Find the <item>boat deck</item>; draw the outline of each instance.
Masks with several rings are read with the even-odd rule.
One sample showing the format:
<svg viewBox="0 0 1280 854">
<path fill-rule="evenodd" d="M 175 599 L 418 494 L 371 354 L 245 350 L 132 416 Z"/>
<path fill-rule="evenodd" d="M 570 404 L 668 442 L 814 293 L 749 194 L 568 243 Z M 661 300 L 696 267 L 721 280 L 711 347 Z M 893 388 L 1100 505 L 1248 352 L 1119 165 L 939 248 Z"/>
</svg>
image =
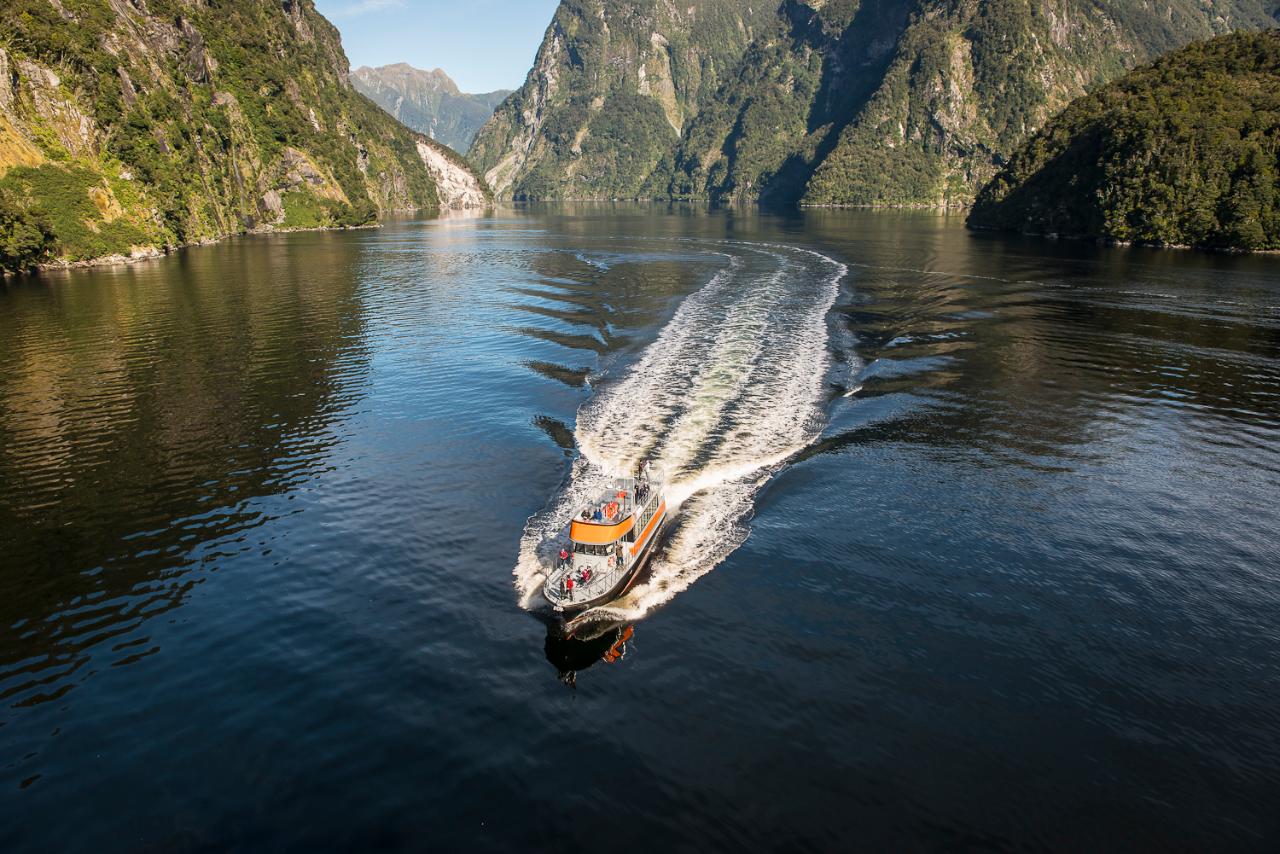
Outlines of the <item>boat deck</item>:
<svg viewBox="0 0 1280 854">
<path fill-rule="evenodd" d="M 580 576 L 579 571 L 572 566 L 563 567 L 550 574 L 544 588 L 544 593 L 553 606 L 573 605 L 592 601 L 605 595 L 616 586 L 621 577 L 629 568 L 625 565 L 619 565 L 616 561 L 610 560 L 610 568 L 606 570 L 593 570 L 590 579 L 585 583 L 577 580 Z M 566 589 L 564 582 L 569 575 L 575 576 L 575 583 L 571 591 Z"/>
</svg>

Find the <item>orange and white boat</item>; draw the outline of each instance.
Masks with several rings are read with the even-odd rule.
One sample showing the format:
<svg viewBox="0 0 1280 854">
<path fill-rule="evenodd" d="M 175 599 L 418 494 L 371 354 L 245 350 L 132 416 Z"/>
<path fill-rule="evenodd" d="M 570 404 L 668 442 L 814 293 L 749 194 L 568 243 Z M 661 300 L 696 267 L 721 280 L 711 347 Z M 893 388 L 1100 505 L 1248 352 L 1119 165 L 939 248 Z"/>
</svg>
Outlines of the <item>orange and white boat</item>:
<svg viewBox="0 0 1280 854">
<path fill-rule="evenodd" d="M 663 479 L 642 465 L 639 477 L 619 479 L 569 523 L 566 539 L 561 542 L 554 569 L 549 572 L 543 587 L 544 596 L 556 612 L 568 616 L 616 599 L 631 589 L 655 549 L 668 515 Z"/>
</svg>

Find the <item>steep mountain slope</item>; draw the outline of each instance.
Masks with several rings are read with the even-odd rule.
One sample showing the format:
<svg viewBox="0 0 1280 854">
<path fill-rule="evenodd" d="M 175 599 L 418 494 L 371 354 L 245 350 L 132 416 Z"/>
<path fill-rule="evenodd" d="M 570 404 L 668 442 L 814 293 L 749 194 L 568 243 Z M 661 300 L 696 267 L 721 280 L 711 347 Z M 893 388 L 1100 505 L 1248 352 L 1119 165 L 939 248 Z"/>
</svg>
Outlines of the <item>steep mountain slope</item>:
<svg viewBox="0 0 1280 854">
<path fill-rule="evenodd" d="M 424 155 L 430 152 L 437 172 L 466 172 L 462 160 L 399 125 L 351 87 L 338 33 L 306 0 L 223 0 L 215 5 L 189 0 L 7 0 L 0 13 L 0 204 L 11 240 L 5 256 L 27 253 L 21 236 L 46 235 L 34 255 L 69 260 L 148 251 L 253 229 L 364 224 L 389 211 L 434 206 L 443 201 Z"/>
<path fill-rule="evenodd" d="M 1192 0 L 1162 0 L 1157 5 L 1121 0 L 988 0 L 950 4 L 928 2 L 913 12 L 896 43 L 887 68 L 874 94 L 859 108 L 809 182 L 803 201 L 818 204 L 967 204 L 1019 142 L 1073 98 L 1143 61 L 1187 42 L 1238 28 L 1254 29 L 1272 25 L 1273 0 L 1230 0 L 1210 4 Z"/>
<path fill-rule="evenodd" d="M 1233 29 L 1257 29 L 1274 24 L 1277 0 L 776 0 L 756 3 L 751 19 L 753 37 L 730 70 L 720 70 L 716 92 L 698 98 L 684 114 L 679 142 L 651 131 L 622 133 L 616 147 L 577 120 L 562 122 L 560 105 L 593 91 L 582 82 L 609 77 L 617 98 L 652 112 L 653 91 L 643 92 L 637 75 L 608 74 L 600 65 L 601 53 L 571 52 L 561 20 L 577 21 L 576 42 L 611 31 L 615 19 L 631 20 L 641 0 L 595 0 L 595 17 L 568 14 L 583 4 L 563 2 L 527 83 L 478 135 L 474 159 L 490 170 L 497 191 L 533 195 L 648 196 L 779 203 L 928 205 L 967 204 L 1020 141 L 1073 98 L 1168 49 Z M 601 171 L 581 162 L 587 155 L 582 138 L 597 138 L 593 161 L 624 161 L 643 151 L 635 172 L 652 163 L 649 174 L 591 183 L 554 177 Z M 686 26 L 689 51 L 707 43 L 708 31 Z M 552 180 L 530 181 L 546 163 Z M 686 22 L 677 16 L 666 23 L 675 28 Z"/>
<path fill-rule="evenodd" d="M 773 19 L 767 0 L 564 0 L 556 11 L 525 84 L 499 108 L 476 137 L 469 154 L 498 195 L 523 198 L 588 198 L 629 197 L 665 193 L 645 184 L 661 159 L 673 151 L 684 128 L 737 64 L 759 25 Z"/>
<path fill-rule="evenodd" d="M 1153 243 L 1248 249 L 1280 249 L 1280 29 L 1257 34 L 1232 34 L 1177 50 L 1072 103 L 1022 146 L 1008 164 L 980 194 L 968 220 L 974 226 L 1035 233 Z"/>
<path fill-rule="evenodd" d="M 363 66 L 352 72 L 351 80 L 354 87 L 408 127 L 423 133 L 459 152 L 465 152 L 479 129 L 512 90 L 501 90 L 479 94 L 463 93 L 443 70 L 424 71 L 403 63 L 374 67 Z"/>
<path fill-rule="evenodd" d="M 670 172 L 662 177 L 674 197 L 708 198 L 718 201 L 753 201 L 795 203 L 803 191 L 813 165 L 825 158 L 839 131 L 880 82 L 894 40 L 906 23 L 909 9 L 901 0 L 834 0 L 824 3 L 787 0 L 743 57 L 738 68 L 683 137 Z"/>
</svg>

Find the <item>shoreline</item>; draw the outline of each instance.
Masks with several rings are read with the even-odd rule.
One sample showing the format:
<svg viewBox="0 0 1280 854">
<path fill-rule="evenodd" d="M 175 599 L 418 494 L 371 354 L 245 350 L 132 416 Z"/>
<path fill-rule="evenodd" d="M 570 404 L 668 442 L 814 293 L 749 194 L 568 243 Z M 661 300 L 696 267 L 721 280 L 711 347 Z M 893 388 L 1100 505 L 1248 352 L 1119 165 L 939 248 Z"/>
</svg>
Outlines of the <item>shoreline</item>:
<svg viewBox="0 0 1280 854">
<path fill-rule="evenodd" d="M 58 260 L 43 263 L 24 273 L 4 271 L 0 274 L 0 282 L 27 275 L 137 264 L 164 258 L 182 249 L 211 245 L 238 237 L 309 232 L 350 231 L 383 228 L 383 220 L 361 225 L 348 225 L 256 228 L 215 237 L 162 247 L 147 247 L 126 255 L 119 253 L 74 261 Z M 1280 249 L 1247 249 L 1231 247 L 1209 247 L 1179 244 L 1132 242 L 1097 236 L 1028 232 L 965 223 L 966 230 L 977 233 L 1011 236 L 1056 242 L 1065 241 L 1083 242 L 1110 248 L 1136 248 L 1189 251 L 1230 255 L 1280 255 Z M 737 204 L 718 204 L 709 200 L 609 199 L 559 199 L 543 201 L 516 200 L 494 201 L 483 207 L 505 204 L 603 203 L 608 204 L 703 204 L 715 207 L 737 207 Z M 941 214 L 961 213 L 970 206 L 811 204 L 796 205 L 795 210 L 835 210 L 932 211 Z M 419 208 L 387 212 L 393 214 L 443 213 L 454 208 L 442 206 L 435 208 Z M 764 209 L 757 203 L 740 203 L 744 205 Z"/>
<path fill-rule="evenodd" d="M 238 237 L 309 232 L 348 231 L 378 229 L 384 226 L 384 219 L 361 225 L 306 226 L 288 227 L 260 227 L 209 238 L 161 247 L 145 247 L 129 254 L 118 253 L 73 261 L 57 260 L 41 263 L 25 273 L 5 271 L 0 275 L 0 279 L 6 280 L 23 275 L 135 264 L 160 259 L 182 249 L 211 245 Z M 444 205 L 387 211 L 386 216 L 424 214 L 441 215 L 452 210 L 482 210 L 492 207 L 491 203 L 482 206 L 455 207 Z"/>
<path fill-rule="evenodd" d="M 966 223 L 966 230 L 985 234 L 1011 236 L 1056 242 L 1065 241 L 1088 243 L 1107 248 L 1132 248 L 1166 250 L 1175 250 L 1227 255 L 1280 255 L 1280 249 L 1252 249 L 1233 247 L 1220 247 L 1183 244 L 1135 242 L 1099 236 L 1083 235 L 1068 235 L 1055 233 L 1028 232 Z"/>
<path fill-rule="evenodd" d="M 942 213 L 961 213 L 969 210 L 973 203 L 939 204 L 913 203 L 889 204 L 816 203 L 801 203 L 796 206 L 802 210 L 816 209 L 821 210 L 897 210 L 930 211 Z"/>
<path fill-rule="evenodd" d="M 212 245 L 240 237 L 307 232 L 348 231 L 382 228 L 384 224 L 380 221 L 361 225 L 346 225 L 280 228 L 274 227 L 250 229 L 220 236 L 160 247 L 145 247 L 128 254 L 118 253 L 73 261 L 59 260 L 45 262 L 24 273 L 5 271 L 0 276 L 5 280 L 25 275 L 36 275 L 42 273 L 61 272 L 102 267 L 131 265 L 161 259 L 183 249 Z M 418 213 L 426 211 L 439 212 L 435 209 L 422 208 L 411 211 L 401 211 L 395 213 Z"/>
<path fill-rule="evenodd" d="M 558 197 L 551 199 L 517 199 L 511 198 L 500 200 L 496 204 L 553 204 L 562 203 L 585 204 L 589 203 L 604 204 L 687 205 L 707 206 L 715 209 L 732 208 L 754 208 L 764 212 L 784 210 L 837 209 L 860 210 L 908 210 L 931 211 L 946 213 L 958 213 L 966 211 L 972 207 L 971 203 L 939 204 L 827 204 L 802 203 L 773 206 L 763 204 L 758 200 L 718 201 L 704 197 L 646 198 Z"/>
</svg>

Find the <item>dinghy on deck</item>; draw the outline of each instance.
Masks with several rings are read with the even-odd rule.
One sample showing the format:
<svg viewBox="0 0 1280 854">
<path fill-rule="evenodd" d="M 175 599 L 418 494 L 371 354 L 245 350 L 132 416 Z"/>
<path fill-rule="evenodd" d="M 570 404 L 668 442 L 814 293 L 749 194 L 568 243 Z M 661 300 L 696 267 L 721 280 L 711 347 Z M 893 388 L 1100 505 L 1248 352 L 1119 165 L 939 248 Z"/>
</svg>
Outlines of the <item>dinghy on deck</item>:
<svg viewBox="0 0 1280 854">
<path fill-rule="evenodd" d="M 667 506 L 662 478 L 649 471 L 646 465 L 637 478 L 618 479 L 572 520 L 557 552 L 555 568 L 549 572 L 543 586 L 543 594 L 556 613 L 570 616 L 620 597 L 630 589 L 654 551 L 661 532 L 667 520 Z"/>
</svg>

